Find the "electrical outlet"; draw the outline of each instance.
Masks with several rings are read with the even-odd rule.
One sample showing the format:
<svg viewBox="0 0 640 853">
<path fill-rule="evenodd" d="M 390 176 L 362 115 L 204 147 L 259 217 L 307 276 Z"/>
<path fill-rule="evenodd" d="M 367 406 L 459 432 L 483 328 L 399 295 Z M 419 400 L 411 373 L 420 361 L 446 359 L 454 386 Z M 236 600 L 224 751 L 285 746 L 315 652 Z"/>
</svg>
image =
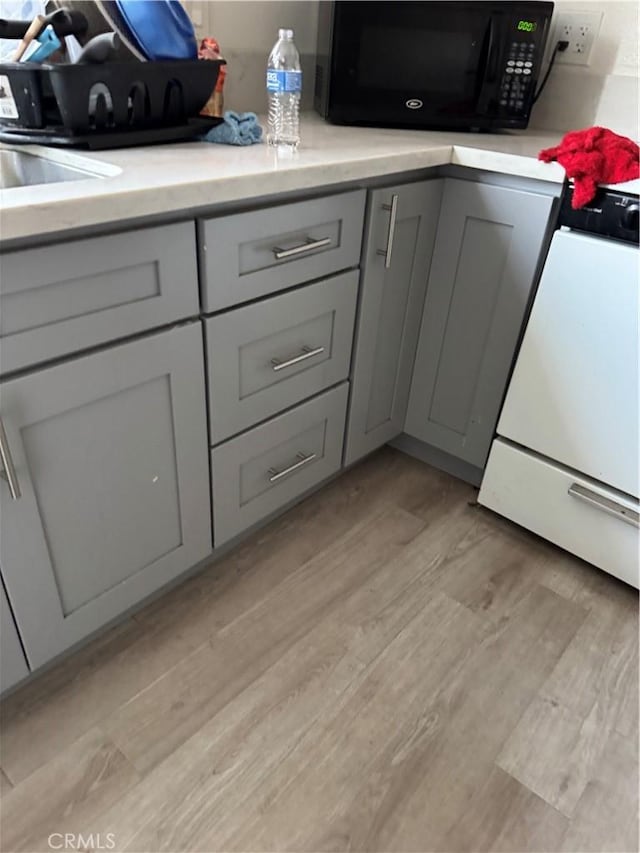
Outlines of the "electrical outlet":
<svg viewBox="0 0 640 853">
<path fill-rule="evenodd" d="M 586 12 L 559 12 L 555 15 L 551 33 L 550 48 L 554 48 L 558 41 L 568 41 L 569 45 L 564 52 L 557 52 L 556 63 L 584 65 L 589 65 L 592 49 L 600 28 L 603 15 L 602 11 Z"/>
</svg>

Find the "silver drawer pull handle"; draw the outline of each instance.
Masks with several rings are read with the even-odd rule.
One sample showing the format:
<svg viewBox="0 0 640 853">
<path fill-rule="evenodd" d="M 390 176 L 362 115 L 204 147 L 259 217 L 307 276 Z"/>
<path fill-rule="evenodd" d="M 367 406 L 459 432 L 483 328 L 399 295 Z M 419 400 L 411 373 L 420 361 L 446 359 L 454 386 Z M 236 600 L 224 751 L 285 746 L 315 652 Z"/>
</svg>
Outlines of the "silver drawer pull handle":
<svg viewBox="0 0 640 853">
<path fill-rule="evenodd" d="M 384 265 L 386 269 L 390 269 L 395 232 L 397 214 L 398 194 L 392 194 L 391 205 L 383 204 L 382 208 L 390 212 L 388 233 L 387 242 L 387 246 L 385 250 L 377 250 L 378 255 L 384 256 L 385 260 Z"/>
<path fill-rule="evenodd" d="M 4 469 L 0 472 L 0 476 L 7 482 L 12 500 L 17 501 L 21 496 L 21 492 L 14 464 L 12 458 L 3 424 L 0 417 L 0 458 Z"/>
<path fill-rule="evenodd" d="M 316 240 L 308 237 L 304 244 L 287 249 L 283 249 L 279 247 L 273 247 L 272 251 L 276 260 L 283 260 L 301 255 L 311 251 L 331 245 L 331 238 L 327 237 Z"/>
<path fill-rule="evenodd" d="M 303 453 L 299 452 L 296 457 L 298 461 L 282 471 L 277 471 L 276 469 L 270 468 L 268 472 L 269 476 L 269 482 L 274 483 L 301 468 L 318 457 L 315 453 L 307 455 Z"/>
<path fill-rule="evenodd" d="M 627 507 L 622 504 L 607 498 L 577 483 L 573 483 L 568 490 L 569 495 L 585 502 L 635 527 L 640 527 L 640 514 L 632 509 Z"/>
<path fill-rule="evenodd" d="M 281 361 L 275 358 L 271 360 L 272 369 L 276 372 L 303 362 L 310 358 L 314 357 L 321 354 L 325 351 L 325 347 L 321 346 L 313 349 L 306 346 L 303 346 L 301 354 L 300 354 L 285 361 Z"/>
</svg>

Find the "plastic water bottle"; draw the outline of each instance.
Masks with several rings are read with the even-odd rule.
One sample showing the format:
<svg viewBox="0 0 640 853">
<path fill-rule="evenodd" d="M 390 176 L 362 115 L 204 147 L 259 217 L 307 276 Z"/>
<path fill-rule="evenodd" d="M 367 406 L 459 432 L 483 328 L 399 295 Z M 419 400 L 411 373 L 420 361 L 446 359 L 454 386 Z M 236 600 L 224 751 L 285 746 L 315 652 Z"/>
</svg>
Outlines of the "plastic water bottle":
<svg viewBox="0 0 640 853">
<path fill-rule="evenodd" d="M 294 150 L 298 147 L 300 141 L 299 126 L 299 118 L 302 77 L 299 54 L 293 40 L 293 30 L 280 28 L 277 41 L 269 56 L 267 70 L 267 89 L 269 102 L 267 142 L 271 145 Z"/>
</svg>

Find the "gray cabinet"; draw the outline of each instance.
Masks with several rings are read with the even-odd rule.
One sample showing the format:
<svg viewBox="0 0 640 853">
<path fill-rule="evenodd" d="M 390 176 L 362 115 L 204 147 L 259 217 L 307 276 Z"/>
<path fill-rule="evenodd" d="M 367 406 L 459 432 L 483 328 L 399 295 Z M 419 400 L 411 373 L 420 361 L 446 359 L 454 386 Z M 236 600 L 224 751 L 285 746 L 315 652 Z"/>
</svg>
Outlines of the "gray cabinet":
<svg viewBox="0 0 640 853">
<path fill-rule="evenodd" d="M 366 191 L 361 189 L 350 192 L 199 221 L 200 265 L 202 280 L 202 301 L 205 312 L 213 312 L 276 292 L 353 267 L 359 264 Z"/>
<path fill-rule="evenodd" d="M 198 562 L 212 551 L 201 323 L 192 323 L 6 382 L 0 388 L 7 447 L 12 457 L 21 494 L 13 501 L 7 483 L 0 480 L 1 537 L 0 554 L 4 581 L 31 668 L 35 668 L 87 635 Z"/>
<path fill-rule="evenodd" d="M 534 281 L 553 202 L 549 195 L 451 179 L 446 179 L 413 375 L 405 428 L 406 434 L 480 469 L 485 464 Z"/>
<path fill-rule="evenodd" d="M 339 470 L 341 466 L 348 384 L 344 383 L 213 449 L 212 454 L 212 468 L 215 544 L 221 545 L 297 498 Z"/>
<path fill-rule="evenodd" d="M 0 370 L 5 374 L 42 362 L 196 315 L 199 311 L 195 229 L 194 222 L 185 222 L 6 253 L 0 256 L 2 287 L 0 291 Z"/>
<path fill-rule="evenodd" d="M 352 271 L 210 318 L 205 323 L 208 363 L 211 444 L 216 444 L 347 378 L 349 374 L 358 284 L 358 271 Z"/>
<path fill-rule="evenodd" d="M 22 680 L 28 675 L 29 671 L 4 588 L 0 581 L 0 693 L 4 692 Z"/>
<path fill-rule="evenodd" d="M 411 378 L 411 373 L 441 200 L 443 180 L 438 179 L 375 190 L 370 194 L 360 302 L 355 349 L 345 460 L 349 464 L 399 435 L 403 429 Z"/>
</svg>

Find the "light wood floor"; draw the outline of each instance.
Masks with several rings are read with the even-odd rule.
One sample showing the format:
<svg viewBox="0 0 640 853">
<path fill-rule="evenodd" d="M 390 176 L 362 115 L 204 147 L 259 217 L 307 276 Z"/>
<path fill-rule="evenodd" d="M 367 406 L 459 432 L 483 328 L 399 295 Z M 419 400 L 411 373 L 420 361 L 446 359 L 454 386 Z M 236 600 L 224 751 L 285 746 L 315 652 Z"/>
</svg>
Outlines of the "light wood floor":
<svg viewBox="0 0 640 853">
<path fill-rule="evenodd" d="M 386 448 L 259 533 L 221 562 L 182 585 L 4 702 L 1 774 L 3 850 L 47 850 L 50 833 L 82 833 L 95 848 L 112 840 L 117 850 L 154 851 L 621 851 L 638 851 L 638 615 L 636 594 L 629 588 L 476 506 L 473 488 Z"/>
</svg>

